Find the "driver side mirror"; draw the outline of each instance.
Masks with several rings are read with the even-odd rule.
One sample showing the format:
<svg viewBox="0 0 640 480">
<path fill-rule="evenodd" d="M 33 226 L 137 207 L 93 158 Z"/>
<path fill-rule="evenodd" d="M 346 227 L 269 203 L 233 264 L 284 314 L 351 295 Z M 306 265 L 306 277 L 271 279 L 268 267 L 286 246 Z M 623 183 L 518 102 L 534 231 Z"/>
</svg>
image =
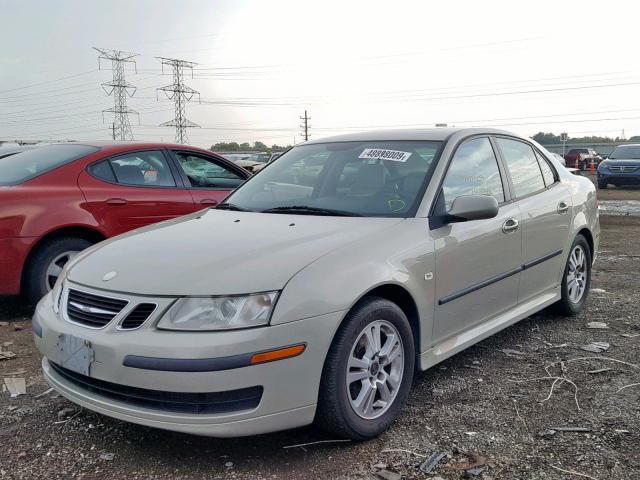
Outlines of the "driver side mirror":
<svg viewBox="0 0 640 480">
<path fill-rule="evenodd" d="M 467 195 L 458 197 L 454 200 L 450 210 L 446 213 L 445 223 L 454 223 L 493 218 L 497 216 L 499 207 L 497 201 L 493 196 L 487 195 Z"/>
</svg>

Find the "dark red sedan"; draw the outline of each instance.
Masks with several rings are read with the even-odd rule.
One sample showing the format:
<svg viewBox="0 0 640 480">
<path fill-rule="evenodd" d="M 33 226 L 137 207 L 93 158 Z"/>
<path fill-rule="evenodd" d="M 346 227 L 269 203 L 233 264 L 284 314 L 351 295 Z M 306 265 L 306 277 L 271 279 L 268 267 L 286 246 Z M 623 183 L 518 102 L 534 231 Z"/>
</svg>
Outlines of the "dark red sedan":
<svg viewBox="0 0 640 480">
<path fill-rule="evenodd" d="M 107 143 L 86 142 L 44 146 L 0 159 L 0 295 L 24 294 L 33 303 L 52 288 L 64 264 L 78 252 L 97 242 L 133 229 L 216 205 L 249 176 L 248 172 L 210 151 L 185 146 L 150 143 Z"/>
</svg>

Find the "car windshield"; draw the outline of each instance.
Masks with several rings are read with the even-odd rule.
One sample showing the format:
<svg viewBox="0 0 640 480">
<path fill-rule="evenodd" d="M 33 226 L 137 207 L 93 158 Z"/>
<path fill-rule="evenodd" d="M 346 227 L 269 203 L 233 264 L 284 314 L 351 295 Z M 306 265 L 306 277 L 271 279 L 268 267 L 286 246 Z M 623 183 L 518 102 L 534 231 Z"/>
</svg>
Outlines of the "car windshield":
<svg viewBox="0 0 640 480">
<path fill-rule="evenodd" d="M 432 172 L 441 142 L 431 141 L 374 141 L 370 142 L 343 142 L 311 144 L 294 147 L 240 187 L 218 208 L 228 208 L 275 213 L 286 213 L 326 215 L 345 215 L 379 217 L 405 217 L 413 215 Z"/>
<path fill-rule="evenodd" d="M 640 159 L 640 145 L 630 145 L 628 146 L 619 146 L 615 148 L 608 158 L 612 159 Z"/>
<path fill-rule="evenodd" d="M 71 144 L 65 144 L 63 145 L 56 145 L 44 146 L 5 157 L 0 160 L 0 185 L 13 185 L 21 183 L 52 169 L 99 150 L 98 148 L 85 145 Z"/>
</svg>

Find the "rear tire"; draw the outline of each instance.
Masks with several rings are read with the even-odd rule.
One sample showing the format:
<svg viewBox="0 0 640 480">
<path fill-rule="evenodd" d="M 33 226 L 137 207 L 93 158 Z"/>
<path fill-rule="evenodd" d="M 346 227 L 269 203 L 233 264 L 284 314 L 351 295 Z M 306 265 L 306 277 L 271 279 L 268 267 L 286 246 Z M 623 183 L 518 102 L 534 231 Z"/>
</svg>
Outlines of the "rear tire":
<svg viewBox="0 0 640 480">
<path fill-rule="evenodd" d="M 39 246 L 31 257 L 25 268 L 23 279 L 23 294 L 30 303 L 35 304 L 47 293 L 51 290 L 57 277 L 66 263 L 76 254 L 90 246 L 92 244 L 88 240 L 76 237 L 61 237 L 49 241 Z"/>
<path fill-rule="evenodd" d="M 586 302 L 590 287 L 592 254 L 588 243 L 584 236 L 578 235 L 571 246 L 565 267 L 561 287 L 561 298 L 554 306 L 558 313 L 570 316 L 576 315 L 583 309 Z"/>
<path fill-rule="evenodd" d="M 365 440 L 379 435 L 392 424 L 403 406 L 410 391 L 415 366 L 415 352 L 413 332 L 405 313 L 395 304 L 379 297 L 371 297 L 363 300 L 350 312 L 336 334 L 325 361 L 320 385 L 318 406 L 315 421 L 317 426 L 339 437 L 357 440 Z"/>
</svg>

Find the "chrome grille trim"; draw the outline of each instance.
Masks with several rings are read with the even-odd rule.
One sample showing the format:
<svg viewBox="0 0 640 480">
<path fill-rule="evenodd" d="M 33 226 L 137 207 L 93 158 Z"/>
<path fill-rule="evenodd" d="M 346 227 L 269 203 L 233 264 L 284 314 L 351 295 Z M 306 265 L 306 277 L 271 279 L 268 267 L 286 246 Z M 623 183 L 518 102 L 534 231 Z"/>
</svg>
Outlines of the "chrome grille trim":
<svg viewBox="0 0 640 480">
<path fill-rule="evenodd" d="M 91 293 L 75 288 L 68 288 L 64 294 L 64 317 L 66 321 L 86 328 L 97 329 L 101 329 L 105 327 L 124 310 L 129 303 L 128 299 L 112 297 Z"/>
<path fill-rule="evenodd" d="M 638 169 L 640 167 L 633 165 L 609 165 L 608 167 L 611 172 L 620 173 L 630 173 Z"/>
</svg>

